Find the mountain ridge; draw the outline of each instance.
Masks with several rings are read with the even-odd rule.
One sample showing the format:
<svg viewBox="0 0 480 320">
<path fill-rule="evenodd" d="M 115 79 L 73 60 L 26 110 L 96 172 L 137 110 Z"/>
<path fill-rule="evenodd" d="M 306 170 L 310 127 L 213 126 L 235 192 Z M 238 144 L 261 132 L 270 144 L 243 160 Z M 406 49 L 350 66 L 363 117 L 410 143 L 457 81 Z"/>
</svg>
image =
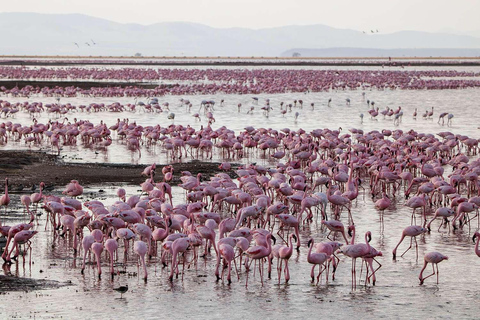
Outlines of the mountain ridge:
<svg viewBox="0 0 480 320">
<path fill-rule="evenodd" d="M 320 49 L 336 48 L 415 49 L 480 49 L 480 38 L 467 35 L 458 35 L 446 33 L 434 33 L 406 30 L 388 34 L 376 33 L 366 33 L 350 29 L 337 29 L 322 24 L 304 25 L 290 25 L 278 27 L 251 29 L 238 27 L 226 28 L 215 28 L 204 24 L 191 22 L 162 22 L 146 25 L 134 23 L 122 23 L 78 13 L 66 14 L 15 13 L 0 13 L 0 27 L 3 32 L 3 39 L 0 43 L 0 53 L 4 55 L 27 55 L 132 56 L 137 53 L 149 56 L 260 56 L 280 56 L 293 48 Z"/>
</svg>

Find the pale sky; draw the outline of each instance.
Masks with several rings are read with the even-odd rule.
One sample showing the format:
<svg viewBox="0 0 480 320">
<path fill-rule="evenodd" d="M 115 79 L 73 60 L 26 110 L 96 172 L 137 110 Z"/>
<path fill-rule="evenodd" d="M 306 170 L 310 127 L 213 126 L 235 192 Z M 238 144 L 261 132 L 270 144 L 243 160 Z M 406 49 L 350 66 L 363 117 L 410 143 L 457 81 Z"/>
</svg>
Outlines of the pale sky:
<svg viewBox="0 0 480 320">
<path fill-rule="evenodd" d="M 365 31 L 378 29 L 381 34 L 404 30 L 410 30 L 434 32 L 445 31 L 455 31 L 462 33 L 480 30 L 480 0 L 308 0 L 188 0 L 83 0 L 79 1 L 61 0 L 23 0 L 19 1 L 3 1 L 0 12 L 72 13 L 79 13 L 123 23 L 150 24 L 169 21 L 184 21 L 201 23 L 214 27 L 242 27 L 254 29 L 290 25 L 322 24 L 337 28 Z"/>
</svg>

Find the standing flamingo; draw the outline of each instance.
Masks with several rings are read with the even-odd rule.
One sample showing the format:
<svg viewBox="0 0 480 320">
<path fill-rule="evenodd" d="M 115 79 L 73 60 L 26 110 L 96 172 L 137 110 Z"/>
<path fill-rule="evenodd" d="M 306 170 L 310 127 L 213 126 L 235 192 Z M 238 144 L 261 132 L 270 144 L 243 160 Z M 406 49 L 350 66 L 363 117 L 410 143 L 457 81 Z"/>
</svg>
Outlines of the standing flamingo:
<svg viewBox="0 0 480 320">
<path fill-rule="evenodd" d="M 43 196 L 42 192 L 45 186 L 44 182 L 41 182 L 40 185 L 40 189 L 39 193 L 34 193 L 30 195 L 30 197 L 31 203 L 35 204 L 35 210 L 33 211 L 37 212 L 38 207 L 38 203 L 42 200 Z"/>
<path fill-rule="evenodd" d="M 234 262 L 235 255 L 234 248 L 229 244 L 225 243 L 218 245 L 218 252 L 221 257 L 227 262 L 228 268 L 227 278 L 228 284 L 231 284 L 231 264 L 233 260 Z M 219 265 L 220 260 L 221 259 L 217 258 L 217 262 L 215 274 L 217 278 L 217 282 L 220 278 L 219 273 Z M 223 278 L 223 267 L 222 269 L 222 280 Z"/>
<path fill-rule="evenodd" d="M 102 243 L 98 242 L 94 242 L 91 247 L 96 257 L 98 277 L 100 280 L 102 271 L 101 268 L 101 260 L 100 262 L 102 252 L 103 252 L 104 247 Z"/>
<path fill-rule="evenodd" d="M 91 247 L 95 241 L 95 240 L 94 236 L 90 235 L 86 235 L 82 240 L 82 246 L 84 251 L 83 258 L 83 262 L 81 272 L 81 274 L 84 274 L 85 265 L 86 261 L 86 257 Z"/>
<path fill-rule="evenodd" d="M 190 239 L 188 238 L 179 238 L 174 241 L 173 242 L 171 247 L 172 253 L 172 261 L 171 272 L 169 278 L 170 281 L 172 281 L 174 272 L 176 269 L 176 276 L 178 279 L 178 263 L 177 261 L 179 252 L 180 253 L 185 253 L 188 248 L 190 245 Z M 185 266 L 185 256 L 184 258 L 183 267 Z M 183 279 L 183 270 L 182 272 L 182 281 Z"/>
<path fill-rule="evenodd" d="M 423 227 L 412 225 L 414 226 L 409 226 L 405 228 L 402 232 L 402 235 L 400 240 L 392 252 L 394 260 L 396 257 L 396 253 L 397 249 L 404 239 L 407 236 L 411 237 L 410 246 L 402 253 L 401 258 L 410 248 L 411 250 L 413 240 L 415 240 L 416 254 L 416 258 L 418 261 L 418 246 L 417 242 L 416 237 L 417 236 L 426 232 L 427 232 L 427 229 Z"/>
<path fill-rule="evenodd" d="M 439 263 L 444 260 L 448 260 L 448 256 L 446 256 L 438 252 L 430 252 L 425 254 L 424 259 L 424 265 L 421 271 L 419 276 L 420 284 L 423 284 L 425 279 L 436 274 L 437 276 L 437 285 L 438 283 L 438 278 L 439 274 L 438 269 L 438 263 Z M 425 277 L 422 277 L 424 271 L 428 264 L 429 263 L 433 264 L 432 265 L 433 273 Z M 436 273 L 435 270 L 435 266 L 436 268 Z"/>
<path fill-rule="evenodd" d="M 257 260 L 261 260 L 260 265 L 260 274 L 262 286 L 263 286 L 263 258 L 265 258 L 269 256 L 271 252 L 272 249 L 271 244 L 271 240 L 276 241 L 276 238 L 271 235 L 271 233 L 268 233 L 266 237 L 266 246 L 260 245 L 255 246 L 250 248 L 245 252 L 251 260 L 252 259 Z M 247 287 L 248 285 L 248 274 L 247 272 L 246 285 Z"/>
<path fill-rule="evenodd" d="M 135 253 L 139 256 L 144 272 L 144 280 L 146 283 L 147 279 L 147 270 L 145 260 L 145 256 L 148 250 L 147 244 L 144 242 L 140 240 L 139 240 L 134 243 L 134 249 Z"/>
<path fill-rule="evenodd" d="M 114 266 L 113 268 L 114 262 L 114 253 L 115 255 L 117 248 L 118 250 L 118 244 L 116 240 L 114 239 L 107 239 L 105 242 L 105 247 L 109 254 L 110 258 L 110 271 L 112 279 L 113 279 L 114 275 Z"/>
<path fill-rule="evenodd" d="M 352 258 L 352 288 L 356 288 L 356 267 L 355 269 L 356 262 L 356 258 L 362 257 L 370 253 L 371 248 L 369 243 L 371 240 L 371 232 L 367 231 L 365 234 L 365 244 L 354 244 L 348 245 L 341 247 L 339 251 L 343 253 L 343 254 Z"/>
<path fill-rule="evenodd" d="M 289 244 L 288 246 L 282 245 L 276 245 L 272 247 L 272 255 L 276 257 L 277 259 L 277 264 L 278 280 L 280 284 L 281 276 L 282 265 L 283 259 L 285 262 L 285 266 L 284 270 L 285 276 L 285 282 L 288 283 L 290 276 L 288 264 L 288 262 L 293 252 L 292 237 L 296 242 L 297 240 L 296 235 L 292 233 L 289 237 Z"/>
<path fill-rule="evenodd" d="M 10 198 L 8 194 L 8 178 L 5 178 L 5 194 L 0 197 L 0 207 L 3 206 L 5 206 L 5 215 L 7 212 L 7 206 L 8 206 L 10 202 Z"/>
<path fill-rule="evenodd" d="M 311 271 L 311 281 L 313 284 L 315 277 L 315 275 L 314 270 L 316 265 L 319 265 L 319 270 L 317 278 L 317 282 L 316 284 L 318 285 L 322 272 L 325 270 L 326 266 L 324 265 L 327 260 L 331 259 L 331 256 L 330 256 L 323 252 L 319 252 L 313 253 L 311 252 L 313 247 L 314 247 L 314 242 L 313 238 L 308 241 L 307 246 L 309 247 L 309 251 L 307 255 L 307 259 L 308 263 L 313 264 Z M 328 279 L 328 274 L 327 276 L 327 281 Z"/>
</svg>

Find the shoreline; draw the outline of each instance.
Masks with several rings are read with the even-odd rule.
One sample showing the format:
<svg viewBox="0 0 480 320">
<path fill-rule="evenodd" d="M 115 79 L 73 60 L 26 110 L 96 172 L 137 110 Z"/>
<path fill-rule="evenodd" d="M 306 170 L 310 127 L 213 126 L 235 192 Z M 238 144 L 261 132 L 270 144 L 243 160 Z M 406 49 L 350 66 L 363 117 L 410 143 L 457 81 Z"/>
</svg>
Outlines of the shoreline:
<svg viewBox="0 0 480 320">
<path fill-rule="evenodd" d="M 47 187 L 58 186 L 65 186 L 73 179 L 78 180 L 80 184 L 85 185 L 105 183 L 123 183 L 137 185 L 145 181 L 146 177 L 141 174 L 146 165 L 123 164 L 109 163 L 72 163 L 64 162 L 57 156 L 42 152 L 34 151 L 0 150 L 0 177 L 9 177 L 9 193 L 20 193 L 30 191 L 33 185 L 38 185 L 42 180 Z M 194 161 L 178 163 L 170 163 L 174 168 L 174 176 L 170 184 L 175 185 L 181 183 L 180 177 L 182 171 L 189 171 L 194 175 L 202 172 L 203 180 L 208 179 L 219 172 L 218 165 L 221 163 L 213 162 L 204 162 Z M 155 179 L 159 182 L 163 179 L 161 168 L 168 164 L 157 164 L 157 173 Z M 233 170 L 239 166 L 233 164 L 232 169 L 228 174 L 235 178 L 236 175 Z M 0 191 L 4 191 L 3 182 L 0 186 Z"/>
</svg>

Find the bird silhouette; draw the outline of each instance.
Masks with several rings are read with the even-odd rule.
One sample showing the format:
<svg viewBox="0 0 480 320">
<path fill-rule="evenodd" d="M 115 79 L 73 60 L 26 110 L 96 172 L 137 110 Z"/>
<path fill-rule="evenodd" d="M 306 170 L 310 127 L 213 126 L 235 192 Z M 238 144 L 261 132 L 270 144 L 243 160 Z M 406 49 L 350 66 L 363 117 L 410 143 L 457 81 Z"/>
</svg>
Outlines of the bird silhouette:
<svg viewBox="0 0 480 320">
<path fill-rule="evenodd" d="M 121 293 L 121 300 L 123 297 L 123 293 L 126 293 L 128 290 L 128 285 L 124 286 L 122 286 L 115 288 L 112 289 Z"/>
<path fill-rule="evenodd" d="M 91 45 L 87 42 L 84 43 L 89 46 Z"/>
<path fill-rule="evenodd" d="M 91 40 L 92 44 L 95 45 L 96 45 L 96 44 L 92 38 Z"/>
<path fill-rule="evenodd" d="M 78 43 L 74 42 L 74 44 L 78 47 L 79 47 Z"/>
</svg>

